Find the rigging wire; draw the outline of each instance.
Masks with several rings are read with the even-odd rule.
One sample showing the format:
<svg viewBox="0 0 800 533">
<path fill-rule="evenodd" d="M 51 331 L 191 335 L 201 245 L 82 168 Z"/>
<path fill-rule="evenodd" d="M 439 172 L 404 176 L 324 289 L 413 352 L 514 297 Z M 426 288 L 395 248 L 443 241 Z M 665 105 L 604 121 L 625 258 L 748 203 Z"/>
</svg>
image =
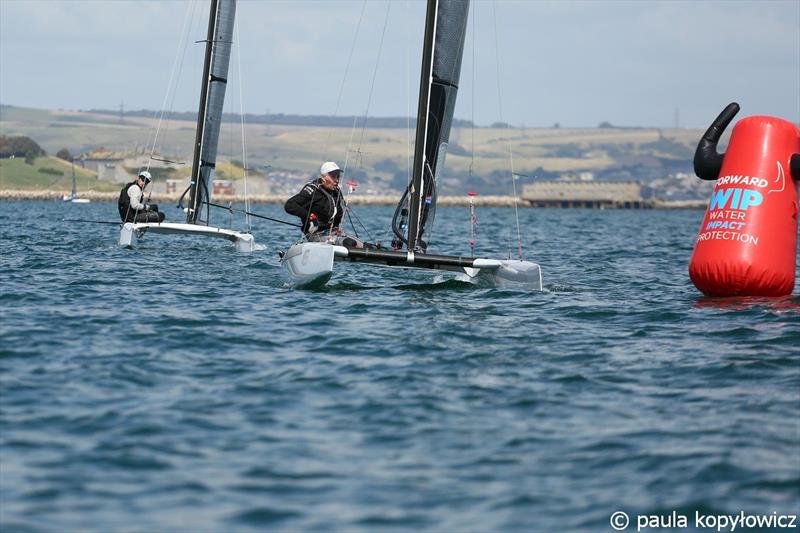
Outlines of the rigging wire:
<svg viewBox="0 0 800 533">
<path fill-rule="evenodd" d="M 471 179 L 474 168 L 475 154 L 475 102 L 476 96 L 475 74 L 477 69 L 476 62 L 476 56 L 475 52 L 477 36 L 476 25 L 477 15 L 473 10 L 472 23 L 472 73 L 471 71 L 472 83 L 471 118 L 472 123 L 471 132 L 471 157 L 469 171 L 469 178 Z"/>
<path fill-rule="evenodd" d="M 234 208 L 230 205 L 226 206 L 206 201 L 208 202 L 203 202 L 209 207 L 214 207 L 230 211 L 231 212 L 237 212 L 242 213 L 248 216 L 253 217 L 259 218 L 299 228 L 303 226 L 298 224 L 258 214 L 236 208 Z"/>
<path fill-rule="evenodd" d="M 368 117 L 375 86 L 376 77 L 381 58 L 384 40 L 388 24 L 391 2 L 387 1 L 385 17 L 374 67 L 368 96 L 367 105 L 364 114 L 361 126 L 361 133 L 358 148 L 354 151 L 363 166 L 363 152 L 361 151 Z M 353 140 L 357 125 L 358 116 L 354 116 L 353 124 L 346 151 L 344 164 L 342 170 L 342 174 L 346 175 L 353 144 Z M 350 59 L 348 59 L 348 67 L 349 69 Z M 359 27 L 361 23 L 361 19 L 359 19 Z M 362 15 L 364 9 L 362 6 Z"/>
<path fill-rule="evenodd" d="M 99 221 L 95 220 L 77 219 L 62 219 L 62 222 L 88 223 L 110 225 L 115 225 L 120 226 L 125 223 L 117 221 Z"/>
<path fill-rule="evenodd" d="M 352 145 L 354 134 L 356 130 L 356 126 L 358 117 L 354 115 L 353 120 L 353 124 L 351 130 L 350 138 L 348 142 L 348 150 L 346 151 L 344 164 L 342 170 L 342 174 L 345 175 L 347 171 L 349 160 L 349 156 L 350 152 L 349 147 Z"/>
<path fill-rule="evenodd" d="M 349 221 L 353 230 L 354 235 L 358 238 L 359 236 L 354 224 L 352 218 L 350 211 L 346 211 L 346 214 Z"/>
<path fill-rule="evenodd" d="M 361 127 L 361 133 L 357 151 L 360 155 L 365 133 L 366 125 L 372 98 L 374 93 L 374 88 L 379 64 L 382 52 L 386 31 L 388 24 L 391 2 L 387 2 L 386 12 L 375 64 L 373 71 L 367 103 Z"/>
<path fill-rule="evenodd" d="M 405 37 L 406 61 L 406 102 L 407 106 L 406 119 L 406 145 L 407 149 L 406 156 L 406 167 L 407 181 L 405 191 L 410 189 L 412 181 L 412 173 L 413 159 L 411 135 L 411 82 L 412 78 L 411 73 L 411 34 L 409 20 L 409 0 L 404 0 L 404 21 L 405 25 L 403 33 Z M 382 233 L 384 239 L 391 242 L 393 238 L 393 231 L 391 223 Z M 407 197 L 407 191 L 401 197 L 399 202 L 403 202 L 403 199 Z"/>
<path fill-rule="evenodd" d="M 251 232 L 251 226 L 250 207 L 248 191 L 248 171 L 247 153 L 245 129 L 245 118 L 243 106 L 243 90 L 241 54 L 240 38 L 238 18 L 234 20 L 235 26 L 236 47 L 237 55 L 237 68 L 239 79 L 239 93 L 240 115 L 242 150 L 242 160 L 243 170 L 245 205 L 245 221 L 248 232 Z"/>
<path fill-rule="evenodd" d="M 371 242 L 378 243 L 373 237 L 369 231 L 356 214 L 354 210 L 348 210 L 348 217 L 353 216 L 362 228 Z M 353 226 L 355 232 L 355 228 L 351 219 L 350 221 Z M 356 236 L 358 236 L 357 234 L 356 232 Z"/>
<path fill-rule="evenodd" d="M 337 98 L 336 106 L 332 117 L 336 117 L 339 111 L 345 84 L 348 78 L 349 71 L 357 42 L 365 10 L 367 4 L 367 0 L 363 0 L 362 6 L 355 33 L 351 46 L 339 91 Z M 327 160 L 327 152 L 333 130 L 332 126 L 328 132 L 322 151 L 324 159 Z"/>
<path fill-rule="evenodd" d="M 186 14 L 184 16 L 184 20 L 179 39 L 178 47 L 175 58 L 174 58 L 166 93 L 160 111 L 156 112 L 154 119 L 156 120 L 149 158 L 146 168 L 149 171 L 158 141 L 158 137 L 161 129 L 161 125 L 168 107 L 168 101 L 170 101 L 169 108 L 171 112 L 177 91 L 177 87 L 173 83 L 176 77 L 176 70 L 178 75 L 182 70 L 188 44 L 190 31 L 194 18 L 197 2 L 190 2 L 187 6 Z M 169 118 L 167 118 L 167 127 L 169 123 Z M 170 100 L 170 93 L 172 93 L 172 97 Z"/>
<path fill-rule="evenodd" d="M 412 78 L 411 71 L 411 34 L 409 20 L 409 1 L 405 0 L 404 5 L 404 11 L 405 15 L 404 19 L 405 27 L 403 33 L 406 37 L 405 41 L 406 57 L 406 102 L 407 106 L 406 119 L 406 167 L 407 181 L 405 191 L 401 196 L 398 204 L 403 203 L 404 198 L 406 198 L 410 189 L 412 181 L 412 173 L 413 159 L 411 135 L 411 82 Z M 385 240 L 392 242 L 394 235 L 393 227 L 394 219 L 389 227 L 385 228 L 382 234 Z M 405 201 L 407 206 L 408 200 Z"/>
<path fill-rule="evenodd" d="M 406 65 L 407 81 L 406 85 L 407 91 L 407 153 L 407 188 L 410 188 L 412 179 L 412 164 L 413 159 L 411 139 L 411 63 L 410 52 L 411 48 L 410 41 L 409 20 L 408 11 L 408 0 L 405 1 L 406 14 L 406 32 Z"/>
<path fill-rule="evenodd" d="M 518 255 L 519 260 L 523 260 L 521 231 L 519 219 L 518 204 L 516 188 L 516 179 L 514 168 L 511 140 L 508 136 L 506 124 L 503 120 L 502 107 L 502 96 L 500 78 L 499 36 L 497 29 L 496 11 L 495 4 L 492 2 L 492 14 L 495 42 L 496 70 L 497 75 L 496 77 L 498 96 L 498 106 L 503 136 L 507 138 L 511 170 L 511 176 L 514 198 L 514 208 L 517 233 Z"/>
</svg>

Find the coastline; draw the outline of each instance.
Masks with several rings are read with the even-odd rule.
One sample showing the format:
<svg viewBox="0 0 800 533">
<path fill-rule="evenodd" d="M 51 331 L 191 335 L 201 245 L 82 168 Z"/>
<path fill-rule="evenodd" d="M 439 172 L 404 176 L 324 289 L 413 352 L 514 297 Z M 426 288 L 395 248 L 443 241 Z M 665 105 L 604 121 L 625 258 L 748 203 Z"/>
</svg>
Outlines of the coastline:
<svg viewBox="0 0 800 533">
<path fill-rule="evenodd" d="M 14 201 L 35 200 L 59 201 L 70 191 L 36 190 L 0 190 L 0 200 L 10 200 Z M 639 207 L 620 206 L 617 208 L 664 209 L 705 209 L 708 201 L 700 200 L 670 201 L 662 200 L 646 200 Z M 348 203 L 355 205 L 396 205 L 398 198 L 393 195 L 354 195 L 348 195 Z M 498 196 L 486 195 L 473 197 L 475 206 L 490 207 L 515 207 L 515 202 L 513 196 Z M 107 192 L 85 191 L 78 196 L 96 202 L 116 202 L 120 193 Z M 439 206 L 453 206 L 464 207 L 469 206 L 469 197 L 465 196 L 440 196 L 437 202 Z M 284 195 L 254 195 L 249 198 L 249 203 L 264 204 L 282 204 L 288 198 Z M 153 194 L 150 199 L 154 202 L 177 202 L 180 196 L 176 194 Z M 243 203 L 245 198 L 237 196 L 221 196 L 214 196 L 214 201 L 218 203 L 232 202 Z M 526 200 L 518 199 L 516 207 L 527 208 L 534 207 Z M 593 208 L 588 206 L 577 205 L 573 206 L 559 206 L 555 205 L 551 208 Z M 602 206 L 595 209 L 613 209 L 617 207 L 613 206 Z"/>
</svg>

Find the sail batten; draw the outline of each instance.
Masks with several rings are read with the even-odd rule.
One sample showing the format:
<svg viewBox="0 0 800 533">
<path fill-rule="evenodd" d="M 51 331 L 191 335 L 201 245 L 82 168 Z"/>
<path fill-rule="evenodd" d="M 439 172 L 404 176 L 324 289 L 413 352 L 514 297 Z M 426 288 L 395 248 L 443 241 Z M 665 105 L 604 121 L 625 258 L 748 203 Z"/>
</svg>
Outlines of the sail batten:
<svg viewBox="0 0 800 533">
<path fill-rule="evenodd" d="M 198 223 L 201 210 L 210 200 L 211 184 L 216 163 L 217 151 L 221 121 L 224 103 L 234 27 L 236 0 L 212 0 L 210 8 L 199 112 L 193 159 L 190 195 L 190 208 L 187 214 L 187 223 Z"/>
</svg>

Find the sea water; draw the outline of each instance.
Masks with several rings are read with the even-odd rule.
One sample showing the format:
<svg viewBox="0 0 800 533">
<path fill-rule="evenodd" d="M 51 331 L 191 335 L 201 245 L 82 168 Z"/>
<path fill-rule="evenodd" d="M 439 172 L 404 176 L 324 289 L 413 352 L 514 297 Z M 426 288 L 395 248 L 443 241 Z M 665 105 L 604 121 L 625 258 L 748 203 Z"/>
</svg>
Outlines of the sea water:
<svg viewBox="0 0 800 533">
<path fill-rule="evenodd" d="M 305 291 L 288 289 L 276 254 L 297 239 L 296 229 L 255 218 L 251 223 L 260 251 L 238 255 L 227 242 L 148 234 L 135 251 L 117 247 L 117 226 L 63 220 L 116 221 L 116 206 L 110 203 L 3 202 L 0 208 L 0 386 L 0 528 L 4 531 L 608 531 L 624 512 L 633 530 L 644 516 L 665 522 L 686 515 L 689 529 L 707 530 L 693 522 L 694 516 L 791 514 L 800 511 L 800 297 L 757 299 L 706 299 L 692 286 L 686 270 L 703 212 L 638 210 L 519 210 L 519 233 L 513 209 L 478 208 L 476 256 L 516 258 L 519 239 L 526 259 L 541 263 L 546 291 L 533 292 L 475 286 L 445 274 L 336 263 L 334 278 L 323 290 Z M 440 208 L 431 240 L 431 251 L 469 255 L 469 214 L 467 208 Z M 391 207 L 356 207 L 359 235 L 388 244 Z M 287 219 L 279 206 L 255 205 L 254 212 Z M 163 205 L 169 220 L 180 221 L 180 212 Z M 214 220 L 228 225 L 229 214 L 217 212 Z M 240 229 L 246 223 L 239 215 L 229 221 Z"/>
</svg>

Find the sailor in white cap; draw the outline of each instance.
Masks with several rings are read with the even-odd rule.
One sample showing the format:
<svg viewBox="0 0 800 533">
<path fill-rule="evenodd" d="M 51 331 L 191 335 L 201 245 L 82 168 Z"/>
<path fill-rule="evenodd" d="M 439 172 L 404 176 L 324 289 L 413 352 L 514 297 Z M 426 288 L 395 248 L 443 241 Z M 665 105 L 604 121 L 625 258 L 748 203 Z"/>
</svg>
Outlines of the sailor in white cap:
<svg viewBox="0 0 800 533">
<path fill-rule="evenodd" d="M 164 213 L 159 212 L 157 205 L 144 203 L 144 189 L 152 180 L 151 174 L 146 170 L 139 172 L 135 180 L 126 184 L 122 189 L 118 201 L 118 209 L 122 222 L 162 222 L 165 217 Z"/>
<path fill-rule="evenodd" d="M 320 168 L 320 177 L 304 186 L 301 191 L 289 199 L 285 205 L 285 211 L 301 219 L 303 232 L 310 235 L 317 233 L 338 233 L 340 224 L 345 210 L 343 195 L 339 187 L 342 171 L 335 162 L 330 161 L 323 164 Z"/>
</svg>

